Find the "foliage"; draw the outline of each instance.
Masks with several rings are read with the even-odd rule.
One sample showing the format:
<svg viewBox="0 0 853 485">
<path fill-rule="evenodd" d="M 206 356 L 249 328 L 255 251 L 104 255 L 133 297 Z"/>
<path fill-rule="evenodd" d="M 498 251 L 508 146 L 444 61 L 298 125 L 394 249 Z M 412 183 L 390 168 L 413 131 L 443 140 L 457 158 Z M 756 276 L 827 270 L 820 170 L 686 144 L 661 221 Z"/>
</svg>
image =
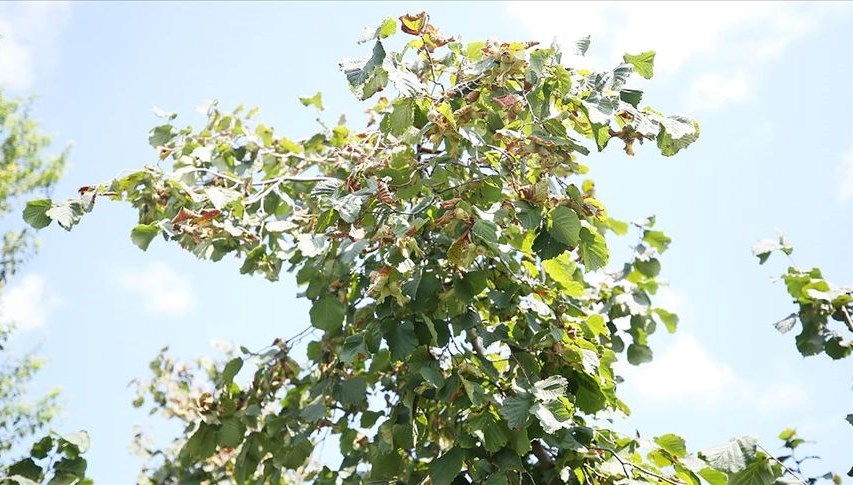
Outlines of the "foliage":
<svg viewBox="0 0 853 485">
<path fill-rule="evenodd" d="M 775 328 L 782 333 L 788 333 L 799 322 L 802 328 L 801 333 L 795 338 L 797 350 L 804 356 L 808 356 L 825 353 L 833 359 L 841 359 L 850 355 L 853 349 L 853 287 L 839 287 L 824 279 L 820 269 L 801 270 L 792 265 L 781 277 L 789 294 L 798 306 L 798 310 L 774 324 Z M 790 256 L 794 250 L 780 234 L 777 240 L 762 240 L 753 247 L 753 252 L 763 264 L 774 251 Z"/>
<path fill-rule="evenodd" d="M 47 193 L 59 179 L 66 161 L 67 150 L 56 157 L 45 157 L 43 151 L 50 143 L 50 138 L 40 132 L 36 123 L 29 115 L 29 104 L 5 97 L 0 90 L 0 217 L 7 216 L 21 196 L 29 197 L 38 193 Z M 0 284 L 4 283 L 15 271 L 18 265 L 31 253 L 33 242 L 31 231 L 25 228 L 14 229 L 8 228 L 3 235 L 2 256 L 0 260 Z M 11 223 L 4 218 L 4 224 Z"/>
<path fill-rule="evenodd" d="M 775 252 L 784 254 L 792 264 L 780 278 L 784 283 L 790 296 L 798 307 L 797 311 L 773 324 L 779 332 L 784 334 L 792 330 L 799 322 L 802 328 L 801 332 L 795 338 L 796 349 L 804 356 L 812 356 L 824 353 L 833 359 L 838 360 L 850 356 L 853 348 L 853 287 L 840 287 L 824 279 L 820 268 L 812 268 L 806 271 L 798 269 L 791 258 L 793 248 L 780 233 L 776 239 L 764 239 L 754 245 L 753 252 L 762 265 Z M 802 442 L 795 433 L 787 437 L 789 430 L 785 430 L 780 437 L 789 444 L 793 455 L 794 448 Z M 846 421 L 853 426 L 853 413 L 846 415 Z M 853 477 L 853 466 L 846 475 Z"/>
<path fill-rule="evenodd" d="M 749 438 L 740 438 L 720 447 L 691 455 L 683 439 L 670 433 L 650 440 L 620 435 L 607 426 L 608 419 L 630 412 L 619 398 L 613 365 L 620 357 L 638 365 L 653 359 L 648 337 L 661 325 L 674 332 L 678 317 L 651 304 L 659 285 L 660 257 L 671 241 L 648 219 L 630 225 L 609 217 L 580 158 L 620 138 L 629 156 L 644 141 L 653 141 L 664 156 L 674 155 L 699 138 L 697 122 L 639 107 L 643 92 L 625 87 L 632 73 L 652 77 L 654 53 L 627 54 L 615 69 L 595 73 L 563 66 L 559 49 L 528 42 L 458 42 L 442 35 L 423 13 L 386 20 L 361 38 L 373 45 L 369 57 L 340 63 L 353 94 L 365 101 L 394 88 L 397 95 L 375 99 L 365 130 L 351 129 L 343 119 L 303 140 L 292 140 L 253 120 L 255 110 L 226 112 L 212 104 L 203 129 L 178 128 L 171 113 L 148 136 L 161 161 L 103 184 L 81 188 L 81 197 L 61 202 L 44 199 L 29 202 L 23 218 L 39 229 L 53 222 L 70 230 L 99 198 L 126 201 L 139 210 L 131 241 L 144 250 L 160 235 L 203 259 L 217 261 L 231 253 L 242 260 L 241 272 L 278 280 L 282 269 L 293 272 L 312 305 L 306 329 L 257 353 L 246 351 L 209 370 L 207 390 L 194 387 L 192 374 L 162 354 L 152 365 L 155 380 L 141 384 L 158 412 L 187 423 L 186 436 L 176 439 L 172 452 L 141 447 L 157 460 L 145 473 L 155 483 L 211 482 L 280 483 L 289 473 L 319 483 L 691 483 L 770 483 L 792 473 Z M 625 235 L 632 227 L 638 240 L 629 261 L 612 266 L 606 235 Z M 334 437 L 344 458 L 339 467 L 310 465 L 318 443 Z M 403 35 L 401 52 L 387 52 L 388 37 Z M 296 346 L 307 339 L 307 362 L 297 362 Z M 304 105 L 323 109 L 321 95 L 300 99 Z M 586 38 L 577 44 L 581 54 L 589 46 Z M 255 370 L 251 377 L 242 372 L 248 362 Z M 159 168 L 171 159 L 171 171 Z"/>
<path fill-rule="evenodd" d="M 7 353 L 6 344 L 14 330 L 16 323 L 4 318 L 0 307 L 0 349 L 3 353 L 0 362 L 0 483 L 19 483 L 24 484 L 49 480 L 53 483 L 83 483 L 86 462 L 80 455 L 88 445 L 88 438 L 81 432 L 62 437 L 55 434 L 44 436 L 33 445 L 28 456 L 17 461 L 11 460 L 10 454 L 23 450 L 50 424 L 59 411 L 57 399 L 59 391 L 55 389 L 31 402 L 27 398 L 27 387 L 44 362 L 31 354 L 17 357 Z M 33 235 L 30 230 L 21 227 L 6 217 L 21 198 L 48 193 L 58 180 L 66 163 L 67 151 L 55 157 L 46 157 L 43 153 L 50 143 L 50 138 L 41 133 L 35 121 L 29 117 L 29 103 L 5 97 L 0 90 L 0 215 L 4 225 L 3 244 L 0 250 L 0 290 L 32 253 L 35 247 Z"/>
<path fill-rule="evenodd" d="M 87 461 L 81 456 L 89 447 L 89 438 L 86 432 L 81 431 L 62 436 L 52 432 L 39 440 L 32 446 L 29 457 L 23 459 L 11 465 L 5 469 L 5 476 L 0 476 L 0 484 L 8 484 L 29 485 L 41 483 L 47 483 L 51 485 L 80 485 L 94 483 L 84 475 L 87 468 Z"/>
<path fill-rule="evenodd" d="M 44 362 L 33 355 L 28 355 L 18 358 L 4 354 L 0 367 L 0 456 L 7 455 L 16 444 L 29 440 L 51 421 L 57 414 L 59 410 L 57 399 L 59 391 L 55 389 L 33 402 L 27 401 L 27 386 Z M 0 350 L 5 351 L 3 344 L 8 338 L 12 328 L 7 327 L 0 329 Z M 0 467 L 4 464 L 5 460 L 0 459 Z"/>
</svg>

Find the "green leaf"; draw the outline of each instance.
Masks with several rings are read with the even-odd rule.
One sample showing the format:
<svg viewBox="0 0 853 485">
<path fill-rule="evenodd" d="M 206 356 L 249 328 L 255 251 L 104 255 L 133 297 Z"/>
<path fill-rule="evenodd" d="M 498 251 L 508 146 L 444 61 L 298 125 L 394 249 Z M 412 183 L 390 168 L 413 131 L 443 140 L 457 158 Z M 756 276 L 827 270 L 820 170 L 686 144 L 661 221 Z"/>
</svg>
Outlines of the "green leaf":
<svg viewBox="0 0 853 485">
<path fill-rule="evenodd" d="M 385 339 L 391 352 L 391 355 L 394 360 L 401 360 L 406 358 L 417 346 L 419 342 L 414 330 L 413 322 L 409 321 L 398 323 L 393 321 L 388 325 L 384 334 Z"/>
<path fill-rule="evenodd" d="M 46 458 L 54 445 L 53 439 L 49 434 L 33 444 L 30 453 L 32 457 L 40 459 Z"/>
<path fill-rule="evenodd" d="M 642 99 L 643 92 L 639 90 L 629 89 L 622 89 L 620 92 L 620 99 L 625 102 L 637 108 Z"/>
<path fill-rule="evenodd" d="M 468 398 L 474 406 L 479 406 L 483 403 L 486 398 L 484 389 L 479 383 L 468 380 L 463 378 L 462 381 L 463 387 L 465 391 Z"/>
<path fill-rule="evenodd" d="M 381 42 L 377 41 L 374 46 L 371 58 L 365 59 L 348 60 L 340 63 L 340 68 L 345 74 L 353 92 L 359 99 L 366 100 L 385 87 L 388 81 L 388 74 L 382 67 L 386 54 Z"/>
<path fill-rule="evenodd" d="M 363 334 L 359 333 L 350 336 L 345 340 L 341 351 L 340 358 L 342 362 L 351 363 L 361 357 L 367 356 L 368 351 L 364 336 Z"/>
<path fill-rule="evenodd" d="M 617 220 L 609 217 L 605 222 L 608 228 L 612 231 L 617 235 L 623 235 L 627 234 L 628 230 L 628 224 L 622 221 Z"/>
<path fill-rule="evenodd" d="M 853 414 L 848 414 L 845 419 L 846 419 L 847 422 L 853 426 Z"/>
<path fill-rule="evenodd" d="M 15 476 L 21 476 L 41 483 L 41 480 L 43 471 L 41 467 L 34 462 L 30 457 L 17 462 L 10 466 L 5 471 L 8 475 Z"/>
<path fill-rule="evenodd" d="M 346 305 L 336 298 L 331 296 L 325 296 L 315 302 L 309 312 L 311 323 L 314 327 L 330 333 L 337 331 L 341 328 L 347 309 Z"/>
<path fill-rule="evenodd" d="M 300 102 L 306 107 L 313 106 L 320 111 L 324 111 L 324 107 L 322 101 L 322 93 L 318 91 L 313 96 L 309 97 L 299 97 Z"/>
<path fill-rule="evenodd" d="M 666 434 L 655 438 L 654 437 L 654 442 L 674 456 L 681 458 L 687 456 L 687 448 L 684 439 L 674 434 Z"/>
<path fill-rule="evenodd" d="M 244 425 L 240 422 L 238 418 L 232 416 L 228 418 L 223 419 L 217 433 L 219 446 L 225 448 L 237 448 L 243 441 L 246 429 Z"/>
<path fill-rule="evenodd" d="M 415 104 L 413 98 L 406 98 L 398 100 L 394 103 L 392 112 L 387 115 L 387 131 L 393 135 L 398 137 L 404 134 L 407 130 L 413 126 L 414 120 L 414 108 Z"/>
<path fill-rule="evenodd" d="M 52 221 L 51 217 L 47 216 L 46 212 L 53 206 L 51 199 L 40 199 L 28 201 L 23 211 L 23 220 L 36 229 L 41 229 L 48 226 Z"/>
<path fill-rule="evenodd" d="M 569 247 L 553 238 L 547 230 L 540 230 L 533 242 L 532 249 L 542 260 L 546 260 L 554 258 L 558 256 L 570 248 Z"/>
<path fill-rule="evenodd" d="M 507 444 L 512 433 L 506 425 L 501 421 L 495 418 L 495 416 L 487 412 L 469 421 L 469 429 L 480 432 L 477 433 L 482 440 L 483 447 L 488 451 L 494 453 L 498 451 Z"/>
<path fill-rule="evenodd" d="M 342 220 L 350 224 L 354 222 L 360 214 L 363 206 L 364 197 L 353 194 L 348 194 L 340 198 L 332 199 L 333 206 L 338 212 Z"/>
<path fill-rule="evenodd" d="M 610 332 L 607 328 L 605 320 L 603 316 L 599 314 L 592 314 L 587 317 L 585 322 L 586 326 L 593 334 L 595 336 L 607 335 Z"/>
<path fill-rule="evenodd" d="M 153 239 L 159 234 L 159 227 L 155 225 L 139 224 L 131 230 L 131 242 L 144 251 L 147 249 Z"/>
<path fill-rule="evenodd" d="M 391 17 L 388 17 L 378 26 L 374 28 L 367 28 L 363 31 L 361 36 L 358 41 L 359 45 L 375 39 L 381 39 L 386 38 L 396 33 L 397 29 L 397 24 L 395 19 Z"/>
<path fill-rule="evenodd" d="M 459 447 L 455 447 L 434 460 L 429 464 L 429 474 L 433 484 L 440 485 L 450 485 L 461 470 L 465 454 L 463 450 Z"/>
<path fill-rule="evenodd" d="M 78 223 L 84 212 L 82 204 L 78 201 L 68 201 L 58 204 L 56 204 L 45 212 L 45 215 L 56 221 L 60 226 L 69 231 L 74 225 Z"/>
<path fill-rule="evenodd" d="M 546 402 L 555 400 L 565 395 L 568 382 L 566 378 L 558 375 L 554 375 L 542 380 L 535 382 L 532 390 L 535 397 L 539 401 Z"/>
<path fill-rule="evenodd" d="M 655 55 L 655 51 L 646 51 L 636 55 L 624 54 L 623 58 L 625 62 L 632 65 L 634 69 L 634 71 L 644 78 L 649 80 L 653 75 L 653 67 Z"/>
<path fill-rule="evenodd" d="M 700 137 L 700 128 L 698 122 L 679 116 L 670 116 L 661 123 L 659 132 L 657 136 L 657 145 L 659 149 L 664 156 L 672 156 L 693 143 Z"/>
<path fill-rule="evenodd" d="M 343 406 L 347 407 L 352 406 L 357 406 L 365 402 L 367 398 L 367 384 L 364 378 L 360 377 L 354 377 L 341 383 L 339 387 L 339 400 Z"/>
<path fill-rule="evenodd" d="M 549 434 L 554 434 L 563 429 L 567 429 L 575 424 L 571 421 L 572 416 L 565 397 L 545 403 L 537 403 L 531 408 L 531 412 L 535 415 L 544 431 Z"/>
<path fill-rule="evenodd" d="M 698 474 L 710 484 L 708 485 L 728 485 L 728 475 L 724 472 L 708 467 L 699 471 Z"/>
<path fill-rule="evenodd" d="M 487 244 L 496 244 L 498 241 L 498 227 L 494 222 L 482 219 L 476 221 L 472 227 L 471 232 L 476 238 Z"/>
<path fill-rule="evenodd" d="M 217 187 L 209 187 L 204 190 L 204 192 L 216 210 L 222 210 L 230 203 L 240 198 L 240 194 L 236 191 Z"/>
<path fill-rule="evenodd" d="M 724 471 L 728 473 L 736 473 L 744 470 L 753 459 L 756 453 L 757 441 L 751 437 L 740 437 L 731 440 L 729 443 L 706 450 L 700 453 L 704 458 L 713 468 Z"/>
<path fill-rule="evenodd" d="M 673 313 L 661 308 L 654 309 L 654 311 L 660 319 L 666 328 L 669 333 L 675 333 L 679 320 L 677 314 Z"/>
<path fill-rule="evenodd" d="M 217 428 L 203 421 L 199 423 L 197 430 L 193 434 L 186 442 L 180 452 L 182 462 L 187 463 L 197 460 L 203 460 L 213 455 L 217 449 Z"/>
<path fill-rule="evenodd" d="M 478 270 L 467 272 L 463 277 L 454 279 L 453 285 L 455 293 L 461 302 L 466 303 L 471 301 L 485 290 L 488 283 L 489 277 L 487 271 Z"/>
<path fill-rule="evenodd" d="M 401 468 L 402 459 L 396 450 L 385 453 L 377 453 L 371 457 L 370 464 L 370 472 L 369 476 L 370 480 L 365 483 L 391 483 L 393 480 L 381 480 L 383 479 L 397 476 Z"/>
<path fill-rule="evenodd" d="M 53 464 L 54 475 L 47 485 L 75 485 L 79 483 L 81 478 L 85 477 L 85 473 L 87 466 L 86 460 L 81 457 L 70 458 L 66 457 Z"/>
<path fill-rule="evenodd" d="M 660 253 L 665 252 L 671 242 L 671 238 L 661 231 L 651 230 L 644 230 L 643 240 L 654 248 Z"/>
<path fill-rule="evenodd" d="M 785 428 L 778 436 L 778 438 L 782 440 L 787 441 L 794 437 L 796 434 L 796 430 L 793 428 Z"/>
<path fill-rule="evenodd" d="M 530 395 L 525 394 L 505 398 L 500 409 L 500 414 L 507 422 L 510 428 L 521 428 L 527 425 L 530 414 L 530 409 L 533 404 Z"/>
<path fill-rule="evenodd" d="M 149 143 L 152 147 L 157 148 L 164 145 L 170 141 L 176 134 L 172 125 L 167 125 L 156 126 L 149 133 Z"/>
<path fill-rule="evenodd" d="M 242 367 L 244 362 L 242 358 L 237 357 L 232 359 L 225 365 L 221 374 L 221 381 L 225 386 L 233 382 L 234 377 L 238 374 Z"/>
<path fill-rule="evenodd" d="M 240 269 L 240 274 L 246 274 L 253 273 L 257 268 L 259 263 L 265 254 L 265 245 L 259 245 L 250 251 L 249 251 L 245 258 L 244 262 Z"/>
<path fill-rule="evenodd" d="M 579 249 L 581 260 L 588 271 L 591 271 L 602 268 L 606 265 L 609 259 L 609 253 L 605 239 L 598 231 L 583 226 L 580 231 L 580 240 Z"/>
<path fill-rule="evenodd" d="M 763 239 L 755 243 L 752 248 L 752 251 L 755 256 L 759 258 L 759 263 L 764 264 L 772 253 L 776 251 L 780 251 L 788 255 L 790 255 L 793 251 L 793 247 L 786 243 L 784 237 L 780 235 L 777 240 L 771 239 Z"/>
<path fill-rule="evenodd" d="M 661 267 L 659 260 L 656 258 L 652 258 L 647 261 L 641 261 L 639 260 L 635 261 L 634 265 L 638 271 L 642 274 L 647 277 L 652 278 L 656 277 L 660 273 Z"/>
<path fill-rule="evenodd" d="M 628 346 L 627 355 L 628 362 L 633 365 L 638 365 L 650 362 L 653 360 L 653 356 L 651 348 L 645 345 L 641 345 L 633 343 Z"/>
<path fill-rule="evenodd" d="M 85 431 L 77 431 L 62 436 L 62 439 L 66 442 L 76 447 L 79 453 L 85 453 L 88 449 L 90 445 L 90 439 L 88 433 Z"/>
<path fill-rule="evenodd" d="M 591 43 L 590 36 L 588 35 L 575 41 L 575 53 L 578 55 L 584 56 L 589 48 Z"/>
<path fill-rule="evenodd" d="M 580 220 L 574 210 L 564 206 L 554 208 L 550 215 L 549 226 L 549 231 L 552 237 L 558 241 L 570 247 L 577 246 L 579 241 L 579 235 L 581 228 Z"/>
<path fill-rule="evenodd" d="M 573 276 L 576 266 L 564 253 L 558 257 L 543 261 L 542 265 L 549 277 L 559 284 L 565 294 L 571 297 L 579 297 L 583 295 L 585 291 L 585 287 L 583 283 L 574 280 Z"/>
<path fill-rule="evenodd" d="M 426 312 L 434 305 L 438 298 L 438 294 L 442 291 L 442 283 L 432 270 L 427 269 L 423 269 L 413 274 L 413 278 L 406 283 L 403 288 L 403 292 L 411 299 L 409 307 L 415 312 Z"/>
<path fill-rule="evenodd" d="M 322 418 L 326 417 L 327 410 L 326 406 L 321 402 L 316 402 L 320 400 L 319 399 L 300 410 L 299 416 L 309 422 L 315 422 Z"/>
<path fill-rule="evenodd" d="M 517 208 L 517 216 L 523 227 L 528 230 L 533 230 L 538 228 L 542 220 L 542 209 L 523 201 L 516 202 Z"/>
<path fill-rule="evenodd" d="M 314 446 L 312 442 L 308 439 L 303 437 L 298 437 L 295 442 L 290 445 L 282 455 L 282 464 L 285 468 L 294 470 L 302 466 L 311 454 L 313 452 Z"/>
<path fill-rule="evenodd" d="M 772 485 L 775 481 L 775 477 L 769 461 L 766 457 L 762 456 L 761 458 L 755 460 L 748 464 L 746 468 L 732 476 L 729 485 Z"/>
</svg>

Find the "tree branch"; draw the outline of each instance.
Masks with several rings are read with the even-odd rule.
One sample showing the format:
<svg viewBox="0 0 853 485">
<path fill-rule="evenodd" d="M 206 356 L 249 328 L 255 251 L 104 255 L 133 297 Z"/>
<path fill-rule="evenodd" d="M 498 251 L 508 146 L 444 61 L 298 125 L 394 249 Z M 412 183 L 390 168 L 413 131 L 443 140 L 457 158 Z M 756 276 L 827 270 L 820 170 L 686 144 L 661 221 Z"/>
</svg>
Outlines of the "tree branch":
<svg viewBox="0 0 853 485">
<path fill-rule="evenodd" d="M 764 452 L 769 458 L 777 463 L 784 469 L 787 474 L 789 474 L 801 483 L 801 484 L 806 485 L 807 482 L 804 480 L 796 473 L 787 466 L 781 461 L 763 447 L 760 445 L 756 445 L 758 449 Z"/>
<path fill-rule="evenodd" d="M 629 466 L 640 472 L 653 477 L 670 484 L 675 485 L 684 485 L 684 483 L 679 481 L 673 480 L 645 468 L 639 465 L 623 460 L 614 450 L 604 447 L 598 447 L 599 450 L 606 451 L 608 452 L 621 464 L 624 470 Z M 630 476 L 625 478 L 631 478 Z"/>
<path fill-rule="evenodd" d="M 543 464 L 546 468 L 550 468 L 554 467 L 553 459 L 539 439 L 531 441 L 532 452 L 539 462 Z"/>
<path fill-rule="evenodd" d="M 849 313 L 846 306 L 842 306 L 841 308 L 843 316 L 844 316 L 846 326 L 850 332 L 853 332 L 853 319 L 851 319 L 851 315 Z"/>
</svg>

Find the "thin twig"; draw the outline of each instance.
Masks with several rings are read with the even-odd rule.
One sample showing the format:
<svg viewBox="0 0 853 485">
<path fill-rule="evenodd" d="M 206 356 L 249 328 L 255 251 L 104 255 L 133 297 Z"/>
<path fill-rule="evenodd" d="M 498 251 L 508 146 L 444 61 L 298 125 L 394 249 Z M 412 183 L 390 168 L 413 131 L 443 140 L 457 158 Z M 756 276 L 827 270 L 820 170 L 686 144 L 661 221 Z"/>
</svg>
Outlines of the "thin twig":
<svg viewBox="0 0 853 485">
<path fill-rule="evenodd" d="M 797 480 L 804 485 L 808 483 L 772 454 L 770 452 L 760 445 L 756 445 L 756 447 L 765 453 L 769 458 L 777 463 L 789 474 Z"/>
<path fill-rule="evenodd" d="M 850 332 L 853 332 L 853 320 L 850 315 L 848 311 L 846 306 L 841 306 L 842 313 L 845 319 L 845 323 L 847 327 Z"/>
<path fill-rule="evenodd" d="M 604 447 L 598 447 L 598 449 L 609 452 L 617 461 L 619 461 L 623 468 L 629 466 L 641 472 L 665 482 L 675 485 L 684 485 L 683 482 L 673 480 L 633 463 L 624 461 L 614 450 Z"/>
</svg>

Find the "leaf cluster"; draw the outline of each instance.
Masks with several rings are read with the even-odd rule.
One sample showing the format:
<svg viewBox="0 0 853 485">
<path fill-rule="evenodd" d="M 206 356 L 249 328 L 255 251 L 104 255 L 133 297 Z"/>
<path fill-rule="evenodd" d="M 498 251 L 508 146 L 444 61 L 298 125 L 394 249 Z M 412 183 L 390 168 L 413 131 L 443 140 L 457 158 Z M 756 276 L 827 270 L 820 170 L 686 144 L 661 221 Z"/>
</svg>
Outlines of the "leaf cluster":
<svg viewBox="0 0 853 485">
<path fill-rule="evenodd" d="M 304 330 L 257 353 L 246 350 L 209 369 L 207 390 L 193 390 L 189 375 L 163 354 L 151 364 L 156 378 L 142 387 L 153 397 L 153 409 L 187 423 L 186 436 L 178 440 L 160 468 L 149 468 L 148 479 L 157 483 L 212 482 L 281 483 L 294 474 L 317 483 L 691 483 L 770 483 L 786 471 L 746 438 L 717 449 L 690 455 L 682 438 L 668 434 L 649 441 L 620 435 L 607 426 L 607 419 L 630 412 L 616 392 L 621 379 L 612 366 L 622 355 L 637 366 L 653 359 L 648 340 L 659 324 L 674 332 L 678 317 L 651 302 L 660 285 L 660 256 L 671 242 L 651 218 L 630 225 L 611 217 L 597 196 L 583 157 L 619 138 L 627 155 L 648 140 L 665 156 L 673 155 L 699 139 L 698 123 L 640 106 L 642 92 L 624 87 L 634 72 L 648 79 L 653 73 L 654 52 L 628 55 L 613 69 L 595 72 L 565 66 L 559 48 L 530 42 L 460 42 L 444 35 L 422 13 L 387 19 L 365 32 L 360 42 L 372 44 L 369 56 L 339 64 L 355 97 L 374 100 L 365 129 L 348 127 L 344 118 L 301 140 L 292 140 L 255 121 L 255 110 L 226 112 L 212 104 L 202 129 L 176 127 L 173 114 L 149 133 L 159 162 L 100 185 L 81 188 L 80 199 L 31 201 L 23 216 L 39 228 L 55 221 L 68 230 L 101 198 L 128 202 L 139 211 L 130 239 L 144 251 L 159 236 L 208 261 L 236 255 L 242 262 L 240 272 L 277 280 L 283 271 L 292 272 L 311 306 Z M 612 264 L 607 236 L 623 236 L 633 228 L 638 238 L 628 262 Z M 344 460 L 337 466 L 312 463 L 316 447 L 327 439 L 335 439 Z M 402 51 L 386 51 L 387 37 L 402 36 Z M 300 98 L 304 105 L 323 109 L 322 95 Z M 307 340 L 307 359 L 298 362 L 293 348 Z M 590 46 L 586 38 L 577 44 L 582 53 Z"/>
</svg>

